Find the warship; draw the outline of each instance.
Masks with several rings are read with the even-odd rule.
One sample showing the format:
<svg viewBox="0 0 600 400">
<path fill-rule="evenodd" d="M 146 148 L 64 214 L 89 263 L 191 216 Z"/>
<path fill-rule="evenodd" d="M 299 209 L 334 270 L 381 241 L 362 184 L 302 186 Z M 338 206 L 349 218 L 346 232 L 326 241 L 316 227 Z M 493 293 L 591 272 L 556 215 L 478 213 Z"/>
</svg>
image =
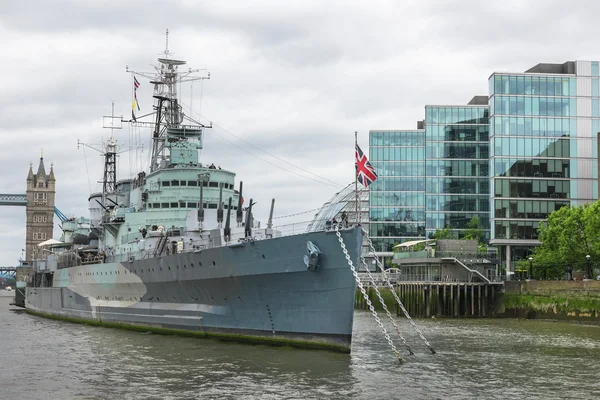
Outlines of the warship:
<svg viewBox="0 0 600 400">
<path fill-rule="evenodd" d="M 117 179 L 117 144 L 112 132 L 103 149 L 104 164 L 102 191 L 88 197 L 89 216 L 62 221 L 63 236 L 60 241 L 52 239 L 39 244 L 38 256 L 32 263 L 34 272 L 26 289 L 25 308 L 31 314 L 70 321 L 160 333 L 222 338 L 228 340 L 350 352 L 356 281 L 348 262 L 359 263 L 363 232 L 359 225 L 287 235 L 272 225 L 274 203 L 272 199 L 267 225 L 262 226 L 253 216 L 253 199 L 244 202 L 242 182 L 236 183 L 234 171 L 200 163 L 200 151 L 203 147 L 203 134 L 212 124 L 202 124 L 185 112 L 178 92 L 182 83 L 211 77 L 195 75 L 201 70 L 184 69 L 185 61 L 172 59 L 167 48 L 150 74 L 132 71 L 134 101 L 130 125 L 148 127 L 152 142 L 150 165 L 130 179 Z M 145 118 L 136 118 L 137 88 L 146 80 L 153 86 L 153 111 Z"/>
</svg>

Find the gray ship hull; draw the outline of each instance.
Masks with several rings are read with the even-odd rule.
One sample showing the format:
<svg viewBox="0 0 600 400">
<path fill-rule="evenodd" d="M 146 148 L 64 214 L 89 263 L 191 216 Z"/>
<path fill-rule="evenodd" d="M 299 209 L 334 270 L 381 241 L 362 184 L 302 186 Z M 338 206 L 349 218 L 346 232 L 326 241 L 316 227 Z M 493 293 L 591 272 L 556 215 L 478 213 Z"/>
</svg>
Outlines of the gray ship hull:
<svg viewBox="0 0 600 400">
<path fill-rule="evenodd" d="M 69 320 L 169 333 L 195 334 L 199 336 L 215 336 L 233 340 L 322 348 L 346 352 L 350 351 L 356 283 L 334 231 L 316 232 L 239 244 L 124 263 L 97 264 L 80 266 L 53 271 L 52 287 L 27 287 L 26 308 L 30 313 Z M 356 266 L 360 256 L 362 234 L 359 227 L 342 231 L 342 235 L 350 256 Z M 322 251 L 322 267 L 317 271 L 309 270 L 304 261 L 309 240 Z"/>
</svg>

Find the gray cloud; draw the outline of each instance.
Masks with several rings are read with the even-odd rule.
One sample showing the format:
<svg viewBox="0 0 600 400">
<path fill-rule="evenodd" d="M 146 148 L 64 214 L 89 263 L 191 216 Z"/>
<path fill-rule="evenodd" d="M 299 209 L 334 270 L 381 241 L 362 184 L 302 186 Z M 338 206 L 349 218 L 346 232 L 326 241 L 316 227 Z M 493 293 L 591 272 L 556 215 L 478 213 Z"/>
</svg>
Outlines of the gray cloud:
<svg viewBox="0 0 600 400">
<path fill-rule="evenodd" d="M 0 14 L 0 44 L 3 50 L 3 87 L 0 99 L 0 171 L 0 193 L 23 193 L 30 160 L 36 168 L 42 147 L 47 167 L 54 162 L 57 179 L 57 205 L 66 215 L 86 215 L 88 193 L 99 190 L 103 159 L 94 151 L 77 147 L 77 140 L 98 145 L 110 132 L 102 127 L 102 116 L 110 114 L 110 104 L 114 100 L 116 115 L 130 116 L 131 76 L 125 73 L 125 67 L 148 72 L 164 47 L 164 28 L 170 28 L 170 49 L 175 57 L 187 60 L 189 68 L 209 68 L 212 80 L 182 87 L 184 103 L 191 103 L 203 122 L 210 121 L 265 151 L 339 184 L 319 183 L 301 176 L 319 179 L 251 147 L 218 128 L 207 130 L 201 162 L 213 162 L 236 172 L 238 181 L 243 179 L 247 195 L 257 200 L 258 217 L 266 221 L 271 197 L 276 197 L 276 215 L 287 215 L 317 208 L 353 179 L 353 132 L 358 129 L 361 148 L 368 149 L 368 129 L 412 129 L 423 116 L 425 104 L 466 104 L 474 94 L 487 94 L 487 79 L 493 71 L 523 71 L 540 62 L 561 62 L 577 59 L 598 59 L 595 43 L 600 29 L 595 20 L 600 3 L 582 0 L 568 5 L 557 1 L 515 1 L 493 2 L 470 1 L 272 2 L 169 2 L 168 7 L 150 6 L 144 1 L 85 2 L 60 0 L 54 1 L 6 2 Z M 14 264 L 24 244 L 24 209 L 20 208 L 0 207 L 0 265 Z M 125 128 L 114 133 L 121 144 L 129 147 L 144 143 L 143 158 L 148 159 L 150 131 Z M 119 159 L 121 179 L 140 170 L 139 156 L 123 153 Z M 151 85 L 144 80 L 138 94 L 143 113 L 151 110 Z M 309 220 L 313 213 L 276 220 L 284 224 Z"/>
</svg>

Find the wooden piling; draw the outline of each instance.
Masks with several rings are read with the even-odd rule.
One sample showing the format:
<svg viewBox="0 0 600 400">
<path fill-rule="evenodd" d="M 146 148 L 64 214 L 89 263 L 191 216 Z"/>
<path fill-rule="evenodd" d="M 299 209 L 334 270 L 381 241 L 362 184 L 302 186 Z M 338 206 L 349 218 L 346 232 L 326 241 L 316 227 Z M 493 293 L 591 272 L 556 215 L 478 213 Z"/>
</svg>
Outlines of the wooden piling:
<svg viewBox="0 0 600 400">
<path fill-rule="evenodd" d="M 472 283 L 471 284 L 471 315 L 472 317 L 475 316 L 475 289 Z"/>
</svg>

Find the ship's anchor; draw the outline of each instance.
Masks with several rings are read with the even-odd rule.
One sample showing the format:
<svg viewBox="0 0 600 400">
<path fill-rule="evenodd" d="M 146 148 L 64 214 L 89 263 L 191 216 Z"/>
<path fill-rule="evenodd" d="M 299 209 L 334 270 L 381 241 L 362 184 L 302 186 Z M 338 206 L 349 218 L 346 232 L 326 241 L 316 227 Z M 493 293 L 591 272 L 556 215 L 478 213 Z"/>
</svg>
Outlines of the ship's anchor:
<svg viewBox="0 0 600 400">
<path fill-rule="evenodd" d="M 322 253 L 319 248 L 310 241 L 308 241 L 307 244 L 308 255 L 304 255 L 303 259 L 307 267 L 307 270 L 316 272 L 320 269 L 322 261 Z"/>
</svg>

